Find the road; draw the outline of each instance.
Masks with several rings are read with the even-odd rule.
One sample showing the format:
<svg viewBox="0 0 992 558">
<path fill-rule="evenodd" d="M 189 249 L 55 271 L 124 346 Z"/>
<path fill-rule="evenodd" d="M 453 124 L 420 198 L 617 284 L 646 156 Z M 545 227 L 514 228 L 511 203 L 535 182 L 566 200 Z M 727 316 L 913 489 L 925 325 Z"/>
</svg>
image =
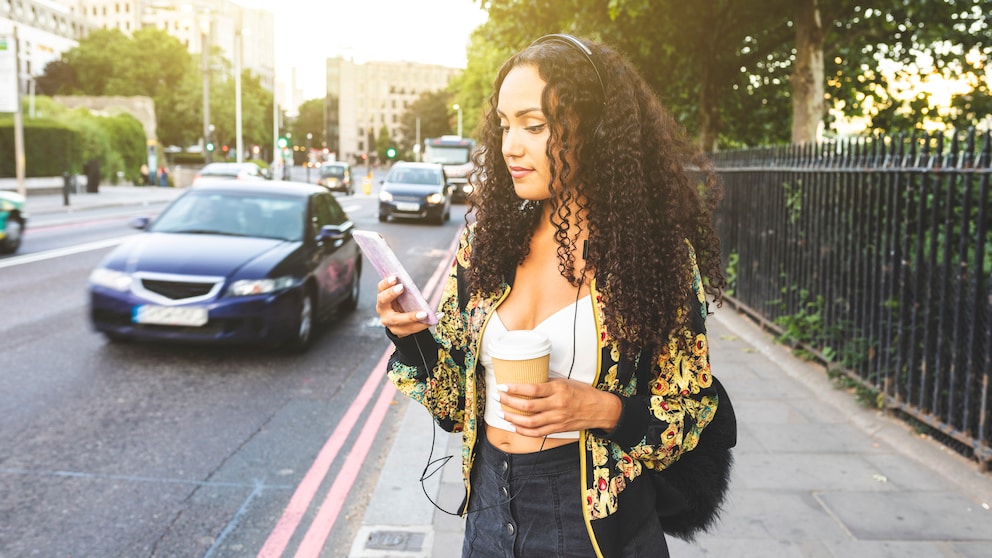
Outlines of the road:
<svg viewBox="0 0 992 558">
<path fill-rule="evenodd" d="M 72 222 L 34 218 L 19 255 L 0 259 L 3 355 L 0 375 L 0 558 L 28 556 L 119 557 L 238 557 L 259 555 L 260 549 L 285 549 L 273 556 L 289 556 L 316 539 L 323 548 L 320 557 L 346 556 L 406 401 L 400 396 L 383 407 L 386 380 L 373 378 L 389 345 L 374 312 L 375 273 L 366 265 L 358 311 L 325 324 L 310 352 L 297 356 L 251 348 L 223 349 L 139 343 L 113 345 L 88 327 L 86 277 L 112 245 L 136 231 L 127 225 L 133 214 L 154 214 L 162 207 L 147 206 L 77 214 Z M 416 223 L 377 223 L 375 195 L 358 195 L 338 198 L 358 227 L 382 231 L 421 286 L 439 269 L 463 220 L 464 206 L 453 206 L 452 220 L 442 227 Z M 330 514 L 335 502 L 341 502 L 340 514 Z M 376 417 L 377 400 L 384 415 Z"/>
</svg>

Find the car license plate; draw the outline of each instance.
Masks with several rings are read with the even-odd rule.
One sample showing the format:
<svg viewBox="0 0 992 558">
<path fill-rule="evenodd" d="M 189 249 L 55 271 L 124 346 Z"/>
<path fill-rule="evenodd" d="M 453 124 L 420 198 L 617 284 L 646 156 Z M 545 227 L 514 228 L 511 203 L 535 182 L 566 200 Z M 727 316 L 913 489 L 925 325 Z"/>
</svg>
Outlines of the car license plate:
<svg viewBox="0 0 992 558">
<path fill-rule="evenodd" d="M 395 205 L 398 211 L 402 211 L 415 212 L 420 211 L 420 205 L 416 203 L 411 203 L 399 202 Z"/>
<path fill-rule="evenodd" d="M 132 320 L 135 323 L 180 326 L 189 326 L 196 327 L 205 325 L 208 320 L 208 313 L 206 307 L 174 307 L 151 305 L 141 305 L 133 307 Z"/>
</svg>

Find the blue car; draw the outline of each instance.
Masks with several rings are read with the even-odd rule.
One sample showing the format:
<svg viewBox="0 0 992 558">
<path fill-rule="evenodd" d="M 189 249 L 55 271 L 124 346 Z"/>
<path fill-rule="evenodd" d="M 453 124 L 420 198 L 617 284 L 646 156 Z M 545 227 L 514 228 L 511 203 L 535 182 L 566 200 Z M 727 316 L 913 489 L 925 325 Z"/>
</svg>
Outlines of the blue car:
<svg viewBox="0 0 992 558">
<path fill-rule="evenodd" d="M 391 218 L 409 218 L 427 220 L 442 226 L 450 217 L 452 187 L 448 182 L 442 165 L 434 163 L 406 162 L 398 162 L 393 165 L 382 183 L 379 198 L 379 222 L 386 222 Z"/>
<path fill-rule="evenodd" d="M 152 223 L 146 218 L 137 219 L 134 226 L 145 231 L 113 250 L 89 276 L 91 324 L 112 341 L 139 339 L 218 344 L 260 344 L 303 352 L 311 346 L 314 327 L 320 320 L 356 308 L 359 292 L 362 256 L 352 236 L 353 224 L 329 191 L 320 186 L 288 182 L 261 182 L 239 183 L 219 180 L 202 182 L 177 198 Z"/>
</svg>

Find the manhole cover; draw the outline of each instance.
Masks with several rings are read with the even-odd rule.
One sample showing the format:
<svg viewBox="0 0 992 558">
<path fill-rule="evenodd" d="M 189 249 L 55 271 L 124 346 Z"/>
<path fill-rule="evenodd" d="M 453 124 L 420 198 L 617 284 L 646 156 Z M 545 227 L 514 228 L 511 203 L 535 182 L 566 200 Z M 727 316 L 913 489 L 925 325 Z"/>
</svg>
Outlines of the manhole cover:
<svg viewBox="0 0 992 558">
<path fill-rule="evenodd" d="M 421 551 L 426 534 L 422 533 L 401 531 L 375 531 L 370 534 L 365 546 L 366 549 L 383 550 L 416 551 Z"/>
</svg>

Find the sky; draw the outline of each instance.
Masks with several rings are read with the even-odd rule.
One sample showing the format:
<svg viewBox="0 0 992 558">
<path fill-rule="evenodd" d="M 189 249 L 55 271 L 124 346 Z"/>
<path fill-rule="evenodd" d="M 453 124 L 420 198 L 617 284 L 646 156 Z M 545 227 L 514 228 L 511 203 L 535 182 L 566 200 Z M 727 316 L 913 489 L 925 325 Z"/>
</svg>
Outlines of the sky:
<svg viewBox="0 0 992 558">
<path fill-rule="evenodd" d="M 325 62 L 328 57 L 341 56 L 354 58 L 355 62 L 378 61 L 409 61 L 465 68 L 465 49 L 471 32 L 485 21 L 486 15 L 478 0 L 281 0 L 274 2 L 263 0 L 237 0 L 243 5 L 273 10 L 275 19 L 276 61 L 277 80 L 289 85 L 291 81 L 291 67 L 297 67 L 297 87 L 303 89 L 305 100 L 324 95 Z"/>
</svg>

